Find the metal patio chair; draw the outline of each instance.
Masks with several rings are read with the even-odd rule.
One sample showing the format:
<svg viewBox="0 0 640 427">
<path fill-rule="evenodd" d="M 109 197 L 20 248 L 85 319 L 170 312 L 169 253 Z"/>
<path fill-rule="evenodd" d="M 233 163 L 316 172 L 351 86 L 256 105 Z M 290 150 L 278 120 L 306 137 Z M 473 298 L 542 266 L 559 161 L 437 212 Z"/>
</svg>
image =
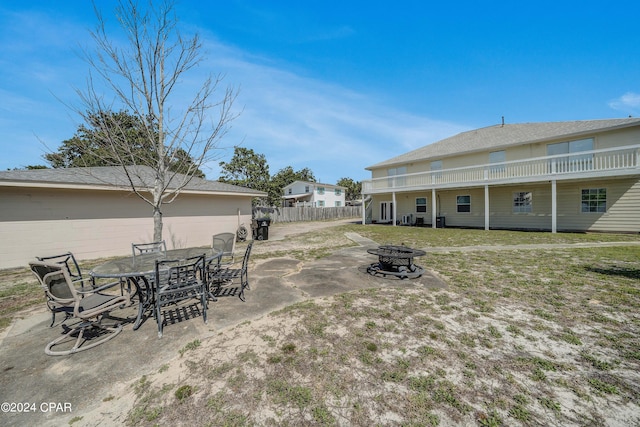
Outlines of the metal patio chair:
<svg viewBox="0 0 640 427">
<path fill-rule="evenodd" d="M 67 252 L 58 255 L 54 255 L 43 257 L 36 257 L 37 260 L 48 263 L 62 264 L 66 269 L 74 283 L 79 283 L 83 290 L 86 281 L 82 274 L 82 272 L 76 259 L 72 252 Z M 62 307 L 57 304 L 45 294 L 47 297 L 47 305 L 52 314 L 52 320 L 50 326 L 51 328 L 55 323 L 56 313 L 60 312 L 65 313 L 65 318 L 63 322 L 72 317 L 72 315 Z M 95 283 L 92 278 L 90 283 L 91 287 L 95 287 Z"/>
<path fill-rule="evenodd" d="M 221 233 L 213 235 L 212 244 L 212 248 L 223 253 L 219 261 L 220 265 L 229 266 L 234 263 L 234 257 L 235 245 L 236 237 L 234 233 Z"/>
<path fill-rule="evenodd" d="M 132 248 L 133 256 L 135 257 L 139 255 L 147 254 L 152 253 L 161 253 L 166 254 L 167 250 L 166 243 L 163 239 L 162 241 L 147 243 L 132 243 Z"/>
<path fill-rule="evenodd" d="M 209 294 L 215 297 L 224 294 L 224 289 L 228 289 L 229 293 L 238 291 L 238 295 L 241 300 L 245 301 L 244 292 L 245 288 L 250 289 L 248 278 L 248 266 L 249 258 L 253 243 L 251 240 L 247 246 L 243 259 L 242 266 L 238 268 L 221 267 L 213 271 L 208 274 L 207 283 L 209 287 Z"/>
<path fill-rule="evenodd" d="M 162 339 L 164 320 L 162 316 L 164 306 L 173 305 L 191 299 L 199 300 L 202 307 L 202 315 L 205 325 L 207 322 L 207 288 L 204 273 L 205 254 L 181 260 L 156 260 L 154 285 L 155 289 L 154 295 L 155 299 L 155 315 L 158 327 L 158 337 Z"/>
<path fill-rule="evenodd" d="M 78 282 L 73 280 L 64 264 L 40 261 L 33 261 L 29 263 L 31 270 L 40 282 L 48 298 L 58 306 L 58 311 L 62 311 L 80 321 L 70 327 L 63 324 L 64 334 L 45 346 L 45 353 L 49 355 L 67 355 L 92 348 L 113 338 L 121 332 L 123 326 L 119 323 L 109 326 L 102 325 L 102 320 L 109 312 L 122 307 L 130 303 L 130 296 L 128 292 L 123 295 L 114 295 L 102 293 L 107 289 L 120 284 L 119 281 L 88 290 L 78 289 Z"/>
</svg>

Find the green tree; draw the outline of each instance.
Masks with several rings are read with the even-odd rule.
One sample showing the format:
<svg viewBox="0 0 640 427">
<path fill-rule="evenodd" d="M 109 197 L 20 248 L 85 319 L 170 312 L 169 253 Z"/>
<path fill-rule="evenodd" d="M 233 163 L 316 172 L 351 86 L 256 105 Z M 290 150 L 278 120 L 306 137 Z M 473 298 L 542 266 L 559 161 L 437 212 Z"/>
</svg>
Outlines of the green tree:
<svg viewBox="0 0 640 427">
<path fill-rule="evenodd" d="M 350 178 L 341 178 L 336 185 L 341 186 L 346 188 L 345 197 L 345 201 L 351 201 L 359 199 L 361 195 L 362 189 L 362 183 L 359 181 L 357 182 Z"/>
<path fill-rule="evenodd" d="M 228 162 L 223 161 L 219 163 L 222 171 L 218 181 L 262 191 L 268 192 L 269 184 L 269 167 L 265 155 L 256 153 L 251 149 L 240 147 L 235 147 L 232 159 Z"/>
<path fill-rule="evenodd" d="M 146 125 L 150 120 L 146 123 L 139 118 L 124 111 L 119 112 L 101 112 L 100 115 L 105 117 L 97 117 L 87 113 L 88 125 L 80 125 L 74 136 L 64 141 L 55 153 L 48 153 L 44 157 L 53 168 L 82 167 L 109 166 L 119 166 L 123 163 L 128 166 L 139 164 L 157 164 L 157 151 L 150 146 Z M 196 165 L 194 161 L 188 153 L 182 148 L 177 148 L 174 152 L 174 158 L 167 157 L 166 161 L 170 172 L 187 173 L 192 170 L 193 175 L 204 179 L 205 175 Z M 112 147 L 108 142 L 109 138 L 105 132 L 115 135 L 119 134 L 127 139 L 126 144 L 116 144 Z M 100 123 L 110 124 L 116 129 L 107 129 Z M 157 133 L 157 125 L 151 131 Z M 113 148 L 118 149 L 119 153 L 114 153 Z"/>
<path fill-rule="evenodd" d="M 188 93 L 178 90 L 182 82 L 191 79 L 189 73 L 202 62 L 200 36 L 183 37 L 178 29 L 173 0 L 140 4 L 135 0 L 120 0 L 115 12 L 124 39 L 108 35 L 106 22 L 95 5 L 98 25 L 91 35 L 96 46 L 95 52 L 85 52 L 84 57 L 91 69 L 85 90 L 78 90 L 81 106 L 74 108 L 87 124 L 68 145 L 73 159 L 81 157 L 85 165 L 106 160 L 120 167 L 127 178 L 133 193 L 151 206 L 154 220 L 153 240 L 162 240 L 162 207 L 175 199 L 194 176 L 199 176 L 201 164 L 217 159 L 219 141 L 228 131 L 230 122 L 237 118 L 231 110 L 237 94 L 230 86 L 218 93 L 221 76 L 210 76 L 194 91 L 190 101 Z M 111 114 L 114 105 L 135 118 L 135 126 L 123 125 L 120 114 Z M 137 173 L 138 166 L 151 167 L 154 173 L 148 179 Z M 66 162 L 68 158 L 63 157 L 54 161 Z M 82 145 L 87 140 L 93 141 L 90 146 Z M 76 156 L 74 150 L 80 150 L 82 155 Z M 139 185 L 136 179 L 143 179 Z"/>
<path fill-rule="evenodd" d="M 271 177 L 268 193 L 269 193 L 268 201 L 270 206 L 281 206 L 283 188 L 288 185 L 296 181 L 316 182 L 315 176 L 311 170 L 307 168 L 304 168 L 296 172 L 291 166 L 287 166 L 279 171 Z"/>
</svg>

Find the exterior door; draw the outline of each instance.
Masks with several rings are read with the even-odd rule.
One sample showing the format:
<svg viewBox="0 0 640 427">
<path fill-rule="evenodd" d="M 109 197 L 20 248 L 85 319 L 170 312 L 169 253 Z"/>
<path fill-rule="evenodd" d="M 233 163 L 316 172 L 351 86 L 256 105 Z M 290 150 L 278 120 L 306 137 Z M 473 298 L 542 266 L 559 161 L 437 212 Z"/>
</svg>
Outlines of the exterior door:
<svg viewBox="0 0 640 427">
<path fill-rule="evenodd" d="M 379 217 L 381 222 L 390 221 L 392 221 L 393 209 L 393 203 L 389 201 L 385 201 L 380 203 L 380 217 Z"/>
</svg>

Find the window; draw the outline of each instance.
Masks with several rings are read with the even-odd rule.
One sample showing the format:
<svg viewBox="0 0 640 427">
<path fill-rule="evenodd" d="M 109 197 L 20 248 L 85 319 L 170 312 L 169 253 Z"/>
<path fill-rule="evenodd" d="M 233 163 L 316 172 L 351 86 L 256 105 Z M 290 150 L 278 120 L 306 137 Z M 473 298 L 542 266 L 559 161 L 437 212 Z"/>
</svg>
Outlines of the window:
<svg viewBox="0 0 640 427">
<path fill-rule="evenodd" d="M 340 207 L 342 206 L 341 201 L 335 201 L 335 207 Z"/>
<path fill-rule="evenodd" d="M 586 213 L 594 212 L 601 213 L 606 212 L 606 188 L 596 188 L 594 189 L 583 189 L 581 196 L 581 212 Z"/>
<path fill-rule="evenodd" d="M 532 212 L 532 192 L 514 192 L 513 195 L 513 213 L 528 213 Z"/>
<path fill-rule="evenodd" d="M 342 189 L 338 188 L 337 187 L 334 191 L 334 194 L 337 196 L 341 196 L 342 194 Z"/>
<path fill-rule="evenodd" d="M 438 160 L 436 161 L 432 161 L 430 165 L 430 170 L 433 171 L 432 175 L 432 179 L 437 179 L 442 177 L 442 172 L 439 171 L 441 171 L 443 166 L 442 164 L 442 160 Z"/>
<path fill-rule="evenodd" d="M 319 201 L 317 201 L 317 206 L 320 207 L 325 207 L 325 201 L 321 200 Z"/>
<path fill-rule="evenodd" d="M 292 188 L 289 188 L 288 190 L 288 194 L 291 195 L 292 193 Z"/>
<path fill-rule="evenodd" d="M 551 166 L 551 172 L 566 172 L 592 169 L 593 154 L 584 154 L 582 155 L 573 155 L 565 157 L 559 157 L 550 161 L 556 163 L 555 171 Z M 547 145 L 547 155 L 551 156 L 555 155 L 575 153 L 594 150 L 594 141 L 592 137 L 586 139 L 550 144 Z"/>
<path fill-rule="evenodd" d="M 470 195 L 467 195 L 463 196 L 457 196 L 457 212 L 460 213 L 465 213 L 470 212 L 470 206 L 471 204 L 470 199 Z"/>
<path fill-rule="evenodd" d="M 392 168 L 388 169 L 387 174 L 389 178 L 388 183 L 389 187 L 393 187 L 404 186 L 406 183 L 406 177 L 393 178 L 394 176 L 401 175 L 406 175 L 407 171 L 407 166 Z"/>
<path fill-rule="evenodd" d="M 427 199 L 423 197 L 421 198 L 416 198 L 416 213 L 426 213 L 427 211 Z"/>
<path fill-rule="evenodd" d="M 505 166 L 504 162 L 506 161 L 506 155 L 504 150 L 501 151 L 489 152 L 489 163 L 493 164 L 497 162 L 497 165 L 489 167 L 491 172 L 500 172 L 505 170 Z"/>
<path fill-rule="evenodd" d="M 324 195 L 325 193 L 325 187 L 317 187 L 317 193 L 320 195 Z"/>
<path fill-rule="evenodd" d="M 310 188 L 307 184 L 307 186 L 305 186 L 305 193 L 309 193 L 310 192 Z"/>
</svg>

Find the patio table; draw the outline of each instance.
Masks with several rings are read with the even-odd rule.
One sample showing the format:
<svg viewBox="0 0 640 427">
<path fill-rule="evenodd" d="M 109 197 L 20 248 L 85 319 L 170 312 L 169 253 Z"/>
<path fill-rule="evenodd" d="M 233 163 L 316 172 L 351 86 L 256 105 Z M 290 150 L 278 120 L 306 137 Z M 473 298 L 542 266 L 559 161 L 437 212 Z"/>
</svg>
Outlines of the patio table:
<svg viewBox="0 0 640 427">
<path fill-rule="evenodd" d="M 150 253 L 113 259 L 92 269 L 90 273 L 91 277 L 98 278 L 118 278 L 134 285 L 139 301 L 138 312 L 136 320 L 133 326 L 134 330 L 138 329 L 140 325 L 145 311 L 154 304 L 154 291 L 151 280 L 155 274 L 155 269 L 156 261 L 161 260 L 166 260 L 183 259 L 204 254 L 206 263 L 221 258 L 222 252 L 211 248 L 201 247 L 199 248 L 187 248 L 170 250 L 165 253 Z"/>
</svg>

